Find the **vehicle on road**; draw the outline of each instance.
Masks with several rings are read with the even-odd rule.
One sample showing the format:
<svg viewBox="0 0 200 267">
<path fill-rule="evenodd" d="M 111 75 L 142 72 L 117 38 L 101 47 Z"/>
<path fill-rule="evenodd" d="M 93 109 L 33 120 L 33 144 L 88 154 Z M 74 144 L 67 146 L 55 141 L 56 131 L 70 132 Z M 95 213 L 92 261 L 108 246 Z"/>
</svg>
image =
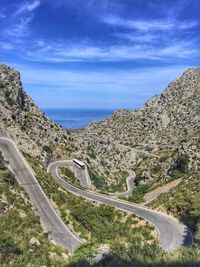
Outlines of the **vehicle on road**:
<svg viewBox="0 0 200 267">
<path fill-rule="evenodd" d="M 73 163 L 78 167 L 81 169 L 85 169 L 85 164 L 79 160 L 77 159 L 73 159 Z"/>
<path fill-rule="evenodd" d="M 55 181 L 59 183 L 63 188 L 69 191 L 74 194 L 95 202 L 108 205 L 113 206 L 120 210 L 130 213 L 143 218 L 148 221 L 155 226 L 159 237 L 160 245 L 162 249 L 168 252 L 177 249 L 182 245 L 192 246 L 193 242 L 193 235 L 185 225 L 174 218 L 168 215 L 158 211 L 149 209 L 148 207 L 141 205 L 118 199 L 89 190 L 84 190 L 81 188 L 75 186 L 62 179 L 57 170 L 61 167 L 65 165 L 69 165 L 70 166 L 73 161 L 69 160 L 63 160 L 61 161 L 53 162 L 49 165 L 47 170 L 51 174 Z"/>
</svg>

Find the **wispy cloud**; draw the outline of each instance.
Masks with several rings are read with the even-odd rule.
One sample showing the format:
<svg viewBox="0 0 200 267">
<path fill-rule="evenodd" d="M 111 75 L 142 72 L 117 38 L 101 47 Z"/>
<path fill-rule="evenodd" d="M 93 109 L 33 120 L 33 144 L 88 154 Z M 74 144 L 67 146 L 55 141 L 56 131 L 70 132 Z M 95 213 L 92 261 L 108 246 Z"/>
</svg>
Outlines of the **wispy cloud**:
<svg viewBox="0 0 200 267">
<path fill-rule="evenodd" d="M 156 40 L 160 39 L 160 35 L 158 35 L 150 33 L 141 34 L 137 33 L 123 33 L 119 32 L 121 33 L 114 33 L 113 36 L 118 37 L 118 38 L 127 40 L 135 43 L 137 42 L 141 43 L 145 44 L 143 43 L 154 42 Z"/>
<path fill-rule="evenodd" d="M 140 106 L 150 97 L 162 91 L 172 79 L 174 79 L 183 72 L 189 65 L 180 65 L 164 67 L 144 68 L 124 70 L 105 70 L 97 71 L 59 70 L 53 67 L 49 69 L 14 64 L 14 65 L 21 73 L 25 88 L 27 88 L 28 92 L 39 105 L 43 107 L 88 107 L 86 106 L 97 107 L 134 108 Z M 116 77 L 120 77 L 120 79 L 116 79 Z M 13 64 L 9 63 L 12 67 Z"/>
<path fill-rule="evenodd" d="M 9 42 L 0 42 L 0 48 L 6 50 L 12 50 L 14 48 L 13 44 L 12 44 Z"/>
<path fill-rule="evenodd" d="M 0 19 L 2 19 L 6 18 L 6 15 L 4 13 L 0 12 Z"/>
<path fill-rule="evenodd" d="M 16 10 L 13 14 L 11 18 L 12 19 L 11 22 L 5 30 L 4 29 L 5 36 L 5 38 L 7 34 L 8 37 L 14 37 L 18 39 L 14 40 L 13 39 L 13 43 L 19 42 L 19 39 L 24 37 L 28 38 L 27 37 L 29 34 L 29 26 L 34 17 L 34 12 L 37 7 L 39 7 L 40 3 L 41 3 L 40 0 L 34 0 L 32 1 L 27 1 L 23 2 L 19 5 L 18 5 Z"/>
<path fill-rule="evenodd" d="M 166 62 L 171 61 L 175 62 L 179 59 L 185 59 L 200 57 L 197 44 L 198 40 L 197 36 L 195 37 L 196 26 L 198 25 L 198 21 L 194 20 L 178 20 L 178 18 L 167 13 L 162 19 L 143 19 L 141 15 L 136 19 L 126 19 L 117 15 L 107 15 L 100 19 L 105 24 L 109 25 L 104 31 L 103 26 L 97 39 L 91 25 L 91 21 L 99 27 L 99 19 L 91 17 L 87 25 L 88 38 L 85 37 L 85 29 L 83 29 L 84 35 L 82 33 L 82 24 L 75 27 L 76 32 L 72 33 L 73 29 L 70 28 L 70 34 L 77 37 L 68 37 L 63 28 L 62 30 L 62 23 L 58 33 L 54 31 L 48 35 L 48 39 L 42 38 L 38 41 L 36 35 L 41 36 L 47 30 L 48 32 L 50 27 L 45 25 L 44 31 L 40 31 L 39 27 L 33 28 L 30 26 L 37 8 L 42 4 L 42 0 L 25 0 L 18 5 L 16 11 L 7 25 L 2 29 L 1 44 L 1 49 L 9 50 L 11 42 L 15 49 L 14 53 L 27 60 L 32 61 L 53 63 L 72 62 L 98 62 L 137 61 L 141 60 Z M 72 2 L 57 0 L 60 4 L 73 8 L 77 7 L 82 0 L 76 0 Z M 87 3 L 90 8 L 94 6 L 96 1 L 92 0 Z M 108 0 L 106 5 L 110 6 L 110 1 Z M 67 22 L 71 25 L 71 17 Z M 49 0 L 45 0 L 45 4 L 49 3 Z M 52 26 L 55 21 L 50 21 Z M 102 1 L 98 0 L 99 5 Z M 62 33 L 59 39 L 60 31 Z M 100 42 L 99 36 L 102 37 Z M 59 14 L 57 19 L 59 22 Z"/>
<path fill-rule="evenodd" d="M 33 1 L 27 1 L 21 4 L 18 8 L 15 13 L 16 15 L 19 14 L 23 13 L 24 12 L 30 12 L 34 11 L 38 6 L 39 8 L 40 2 L 40 0 L 35 0 Z"/>
<path fill-rule="evenodd" d="M 118 16 L 110 15 L 103 18 L 103 22 L 110 25 L 117 27 L 121 27 L 134 30 L 141 31 L 163 31 L 177 29 L 183 30 L 192 28 L 198 25 L 197 21 L 188 20 L 179 22 L 175 20 L 168 19 L 160 20 L 134 20 L 124 19 Z"/>
<path fill-rule="evenodd" d="M 174 59 L 187 58 L 194 56 L 198 54 L 198 50 L 194 46 L 192 41 L 186 41 L 172 42 L 165 46 L 156 47 L 149 44 L 116 45 L 108 47 L 104 47 L 92 46 L 86 44 L 82 45 L 66 45 L 65 42 L 59 43 L 59 41 L 55 42 L 45 42 L 41 40 L 36 42 L 35 46 L 30 50 L 28 47 L 24 56 L 28 59 L 33 61 L 50 62 L 87 62 L 91 61 L 93 62 L 97 61 L 102 62 L 102 61 L 106 62 L 138 60 L 142 59 L 149 60 L 156 60 L 160 61 L 172 58 Z"/>
<path fill-rule="evenodd" d="M 27 32 L 29 23 L 32 21 L 33 17 L 34 16 L 29 16 L 27 17 L 21 17 L 19 20 L 19 22 L 13 24 L 12 27 L 11 27 L 7 30 L 7 34 L 10 36 L 20 37 L 27 36 Z"/>
</svg>

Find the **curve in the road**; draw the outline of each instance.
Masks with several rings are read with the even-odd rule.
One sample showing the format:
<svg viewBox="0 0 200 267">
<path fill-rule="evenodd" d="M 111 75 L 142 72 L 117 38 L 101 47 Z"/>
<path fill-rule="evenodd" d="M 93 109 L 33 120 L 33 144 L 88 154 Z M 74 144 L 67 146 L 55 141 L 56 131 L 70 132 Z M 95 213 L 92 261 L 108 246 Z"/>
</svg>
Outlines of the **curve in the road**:
<svg viewBox="0 0 200 267">
<path fill-rule="evenodd" d="M 174 218 L 165 214 L 149 209 L 146 207 L 139 205 L 116 199 L 111 198 L 111 197 L 87 190 L 84 190 L 73 185 L 68 183 L 59 176 L 58 171 L 58 167 L 65 165 L 71 165 L 73 161 L 69 160 L 62 160 L 64 161 L 59 161 L 51 163 L 48 167 L 48 171 L 52 176 L 56 182 L 57 182 L 64 188 L 76 195 L 86 198 L 86 199 L 113 206 L 121 210 L 134 214 L 143 218 L 153 224 L 156 228 L 159 235 L 160 246 L 166 251 L 171 251 L 176 249 L 180 247 L 181 245 L 186 244 L 191 246 L 193 242 L 193 238 L 192 234 L 188 231 L 187 227 Z"/>
<path fill-rule="evenodd" d="M 128 173 L 129 171 L 129 176 L 126 178 L 127 190 L 124 192 L 109 193 L 110 196 L 115 197 L 127 197 L 131 195 L 133 190 L 135 186 L 134 184 L 135 176 L 136 176 L 134 171 L 130 170 L 127 170 Z"/>
<path fill-rule="evenodd" d="M 63 222 L 54 209 L 48 199 L 38 182 L 35 176 L 33 171 L 19 151 L 17 147 L 13 141 L 9 139 L 4 137 L 0 137 L 0 149 L 6 162 L 8 162 L 8 167 L 14 174 L 19 184 L 22 185 L 28 194 L 31 203 L 34 208 L 37 212 L 40 218 L 41 223 L 45 231 L 47 231 L 54 242 L 59 245 L 68 249 L 72 253 L 76 250 L 81 243 L 81 240 L 72 233 Z"/>
</svg>

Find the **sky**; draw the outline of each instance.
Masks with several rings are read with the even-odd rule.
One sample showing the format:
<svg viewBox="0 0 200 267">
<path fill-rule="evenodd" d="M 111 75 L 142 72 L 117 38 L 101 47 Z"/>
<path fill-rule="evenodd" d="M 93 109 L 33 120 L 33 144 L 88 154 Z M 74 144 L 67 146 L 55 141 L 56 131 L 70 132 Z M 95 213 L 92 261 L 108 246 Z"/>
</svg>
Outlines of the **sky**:
<svg viewBox="0 0 200 267">
<path fill-rule="evenodd" d="M 24 87 L 27 92 L 41 108 L 86 108 L 119 109 L 123 108 L 132 109 L 140 107 L 146 100 L 162 91 L 168 84 L 172 80 L 179 76 L 187 67 L 199 66 L 200 52 L 199 48 L 200 38 L 200 18 L 199 14 L 200 0 L 86 0 L 0 0 L 0 62 L 7 64 L 20 71 Z"/>
</svg>

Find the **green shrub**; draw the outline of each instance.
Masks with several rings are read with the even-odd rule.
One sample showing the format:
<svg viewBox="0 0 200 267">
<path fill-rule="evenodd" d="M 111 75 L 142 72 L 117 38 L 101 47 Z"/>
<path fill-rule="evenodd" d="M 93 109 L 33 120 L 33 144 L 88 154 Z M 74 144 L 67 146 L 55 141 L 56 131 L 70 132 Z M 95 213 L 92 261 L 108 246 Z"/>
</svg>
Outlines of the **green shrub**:
<svg viewBox="0 0 200 267">
<path fill-rule="evenodd" d="M 16 255 L 18 255 L 22 253 L 21 251 L 16 244 L 13 238 L 3 233 L 1 233 L 0 238 L 0 260 L 2 261 L 6 261 L 10 260 Z"/>
<path fill-rule="evenodd" d="M 96 157 L 95 152 L 93 147 L 89 146 L 87 148 L 87 154 L 90 158 L 95 159 L 96 159 Z"/>
<path fill-rule="evenodd" d="M 12 99 L 14 98 L 11 97 L 11 91 L 7 90 L 6 90 L 4 95 L 6 100 L 8 104 L 8 105 L 12 106 L 16 105 L 16 101 Z"/>
<path fill-rule="evenodd" d="M 80 186 L 80 181 L 76 178 L 74 174 L 69 168 L 65 167 L 61 167 L 60 169 L 62 173 L 63 178 L 67 180 L 69 182 L 73 184 L 75 184 L 79 186 Z"/>
<path fill-rule="evenodd" d="M 96 172 L 92 170 L 88 167 L 88 170 L 91 180 L 96 188 L 102 191 L 103 192 L 108 192 L 109 190 L 109 188 L 104 177 L 103 176 L 99 176 Z"/>
<path fill-rule="evenodd" d="M 50 147 L 46 145 L 45 146 L 44 144 L 43 149 L 46 153 L 52 154 L 52 151 L 51 147 Z"/>
<path fill-rule="evenodd" d="M 154 165 L 151 170 L 152 173 L 159 173 L 162 169 L 160 165 Z"/>
<path fill-rule="evenodd" d="M 0 153 L 0 170 L 4 170 L 5 168 L 4 163 L 4 159 L 1 152 Z"/>
<path fill-rule="evenodd" d="M 1 176 L 3 177 L 3 181 L 9 184 L 10 185 L 16 185 L 16 181 L 14 176 L 10 171 L 6 170 L 1 172 Z"/>
<path fill-rule="evenodd" d="M 148 193 L 148 191 L 150 187 L 148 184 L 141 184 L 137 186 L 136 186 L 132 192 L 132 195 L 127 199 L 132 202 L 139 203 L 144 202 L 144 195 L 147 191 Z"/>
<path fill-rule="evenodd" d="M 183 173 L 187 171 L 187 169 L 189 162 L 189 156 L 187 155 L 180 155 L 177 160 L 176 165 L 176 167 L 179 171 L 183 172 Z"/>
</svg>

